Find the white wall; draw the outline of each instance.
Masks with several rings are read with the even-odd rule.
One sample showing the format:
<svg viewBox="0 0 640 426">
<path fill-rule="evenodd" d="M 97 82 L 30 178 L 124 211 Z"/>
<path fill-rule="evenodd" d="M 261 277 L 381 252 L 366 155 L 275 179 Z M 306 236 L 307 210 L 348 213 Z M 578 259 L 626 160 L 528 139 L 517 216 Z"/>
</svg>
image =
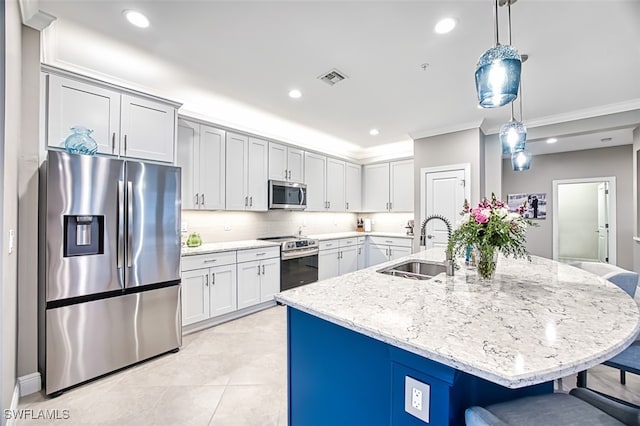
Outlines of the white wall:
<svg viewBox="0 0 640 426">
<path fill-rule="evenodd" d="M 632 177 L 633 189 L 633 234 L 636 239 L 640 234 L 640 214 L 639 210 L 640 196 L 640 186 L 639 182 L 640 176 L 638 172 L 640 153 L 640 126 L 634 130 L 633 137 L 633 148 L 632 152 L 633 166 L 633 173 Z M 635 271 L 640 273 L 640 241 L 634 239 L 633 248 L 633 266 Z M 640 298 L 640 292 L 637 293 Z"/>
<path fill-rule="evenodd" d="M 6 69 L 4 79 L 5 90 L 4 103 L 4 155 L 2 169 L 4 183 L 2 189 L 2 206 L 3 210 L 2 231 L 3 236 L 7 236 L 10 230 L 16 231 L 18 223 L 17 206 L 17 151 L 21 141 L 21 28 L 21 20 L 17 0 L 3 1 L 5 12 L 5 44 L 3 49 Z M 10 408 L 16 382 L 17 348 L 17 251 L 8 252 L 8 244 L 2 244 L 2 298 L 2 339 L 2 377 L 1 392 L 2 408 Z M 33 253 L 34 261 L 37 253 Z"/>
<path fill-rule="evenodd" d="M 598 235 L 596 231 L 598 227 L 598 183 L 574 183 L 558 185 L 558 204 L 557 208 L 558 216 L 557 220 L 558 228 L 558 256 L 562 259 L 575 259 L 598 260 Z"/>
</svg>

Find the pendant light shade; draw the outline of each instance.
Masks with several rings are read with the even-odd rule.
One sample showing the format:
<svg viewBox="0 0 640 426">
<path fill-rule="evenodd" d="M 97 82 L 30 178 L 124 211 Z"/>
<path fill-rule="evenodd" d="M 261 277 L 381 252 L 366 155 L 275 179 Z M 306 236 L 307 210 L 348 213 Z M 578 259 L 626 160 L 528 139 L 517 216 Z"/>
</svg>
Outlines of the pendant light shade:
<svg viewBox="0 0 640 426">
<path fill-rule="evenodd" d="M 524 171 L 529 170 L 531 163 L 531 153 L 523 148 L 522 150 L 516 151 L 511 154 L 511 159 L 512 167 L 513 171 Z"/>
<path fill-rule="evenodd" d="M 521 122 L 516 120 L 512 117 L 510 121 L 502 125 L 500 129 L 499 138 L 501 142 L 503 154 L 508 154 L 525 149 L 525 145 L 527 133 L 526 126 Z"/>
<path fill-rule="evenodd" d="M 486 51 L 480 58 L 476 66 L 475 77 L 477 93 L 480 106 L 484 108 L 491 108 L 503 106 L 511 102 L 517 97 L 521 71 L 521 57 L 517 50 L 511 46 L 507 45 L 499 45 Z"/>
</svg>

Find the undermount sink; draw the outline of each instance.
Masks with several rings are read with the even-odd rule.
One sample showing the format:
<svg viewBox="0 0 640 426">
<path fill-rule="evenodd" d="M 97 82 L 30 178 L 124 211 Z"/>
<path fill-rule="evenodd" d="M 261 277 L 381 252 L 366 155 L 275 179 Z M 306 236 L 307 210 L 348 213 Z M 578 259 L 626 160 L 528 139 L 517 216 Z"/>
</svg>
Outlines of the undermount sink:
<svg viewBox="0 0 640 426">
<path fill-rule="evenodd" d="M 430 279 L 434 276 L 446 271 L 446 266 L 440 263 L 417 260 L 412 260 L 390 266 L 386 268 L 377 271 L 377 272 L 394 276 L 397 276 L 409 279 L 420 280 L 426 280 Z"/>
</svg>

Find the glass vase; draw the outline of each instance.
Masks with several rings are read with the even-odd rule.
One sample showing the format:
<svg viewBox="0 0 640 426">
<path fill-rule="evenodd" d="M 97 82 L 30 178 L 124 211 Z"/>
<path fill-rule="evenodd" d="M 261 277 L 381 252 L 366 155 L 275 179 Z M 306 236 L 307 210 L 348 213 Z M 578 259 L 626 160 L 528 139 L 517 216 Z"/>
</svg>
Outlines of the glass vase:
<svg viewBox="0 0 640 426">
<path fill-rule="evenodd" d="M 481 280 L 493 280 L 497 263 L 498 255 L 498 250 L 494 247 L 476 248 L 476 252 L 475 257 L 477 273 Z"/>
<path fill-rule="evenodd" d="M 75 154 L 92 155 L 96 154 L 98 147 L 97 143 L 91 136 L 92 130 L 82 126 L 75 126 L 70 129 L 74 132 L 65 139 L 65 148 L 67 152 Z"/>
</svg>

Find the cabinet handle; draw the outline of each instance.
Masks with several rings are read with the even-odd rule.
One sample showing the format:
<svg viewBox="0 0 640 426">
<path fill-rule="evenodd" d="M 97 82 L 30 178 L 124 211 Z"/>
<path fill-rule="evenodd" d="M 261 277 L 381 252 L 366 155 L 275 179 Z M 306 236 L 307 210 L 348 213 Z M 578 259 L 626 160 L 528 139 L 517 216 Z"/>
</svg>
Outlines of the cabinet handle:
<svg viewBox="0 0 640 426">
<path fill-rule="evenodd" d="M 349 210 L 349 204 L 350 203 L 346 202 L 346 210 Z"/>
<path fill-rule="evenodd" d="M 204 260 L 203 264 L 204 263 L 212 263 L 217 261 L 217 259 L 207 259 L 209 260 Z"/>
<path fill-rule="evenodd" d="M 328 201 L 328 208 L 330 208 L 330 201 Z"/>
<path fill-rule="evenodd" d="M 246 208 L 248 205 L 248 196 L 245 196 L 245 200 L 244 205 Z"/>
<path fill-rule="evenodd" d="M 208 288 L 209 280 L 209 275 L 207 275 L 209 274 L 205 275 L 205 286 L 207 286 Z"/>
<path fill-rule="evenodd" d="M 259 252 L 261 253 L 256 253 L 256 256 L 262 256 L 266 254 L 266 252 Z"/>
<path fill-rule="evenodd" d="M 257 265 L 257 275 L 260 275 L 260 265 Z"/>
<path fill-rule="evenodd" d="M 290 181 L 291 177 L 291 170 L 289 170 L 288 173 L 288 178 Z"/>
<path fill-rule="evenodd" d="M 284 171 L 284 179 L 286 180 L 288 177 L 288 171 L 286 168 Z"/>
<path fill-rule="evenodd" d="M 387 249 L 389 248 L 385 249 L 385 252 L 386 256 L 389 256 L 389 249 Z"/>
<path fill-rule="evenodd" d="M 211 285 L 215 285 L 215 273 L 213 273 L 211 274 L 212 278 L 212 282 Z"/>
<path fill-rule="evenodd" d="M 358 251 L 358 255 L 362 254 L 361 253 L 361 249 L 359 246 Z"/>
<path fill-rule="evenodd" d="M 126 157 L 127 151 L 127 136 L 125 133 L 124 138 L 124 154 Z"/>
<path fill-rule="evenodd" d="M 393 249 L 389 248 L 389 256 L 392 256 L 392 250 Z"/>
<path fill-rule="evenodd" d="M 115 152 L 115 134 L 116 136 L 115 132 L 113 132 L 112 137 L 112 154 L 116 153 Z"/>
<path fill-rule="evenodd" d="M 389 202 L 389 210 L 392 210 L 392 202 Z"/>
<path fill-rule="evenodd" d="M 385 243 L 389 243 L 390 244 L 394 242 L 391 240 L 385 240 Z"/>
<path fill-rule="evenodd" d="M 266 274 L 265 273 L 265 265 L 262 265 L 262 275 Z"/>
<path fill-rule="evenodd" d="M 205 204 L 205 195 L 203 192 L 201 195 L 201 205 L 204 206 Z"/>
<path fill-rule="evenodd" d="M 195 205 L 198 206 L 199 204 L 199 193 L 196 193 L 195 196 Z"/>
<path fill-rule="evenodd" d="M 252 204 L 252 197 L 253 196 L 249 197 L 249 205 L 251 208 Z"/>
</svg>

